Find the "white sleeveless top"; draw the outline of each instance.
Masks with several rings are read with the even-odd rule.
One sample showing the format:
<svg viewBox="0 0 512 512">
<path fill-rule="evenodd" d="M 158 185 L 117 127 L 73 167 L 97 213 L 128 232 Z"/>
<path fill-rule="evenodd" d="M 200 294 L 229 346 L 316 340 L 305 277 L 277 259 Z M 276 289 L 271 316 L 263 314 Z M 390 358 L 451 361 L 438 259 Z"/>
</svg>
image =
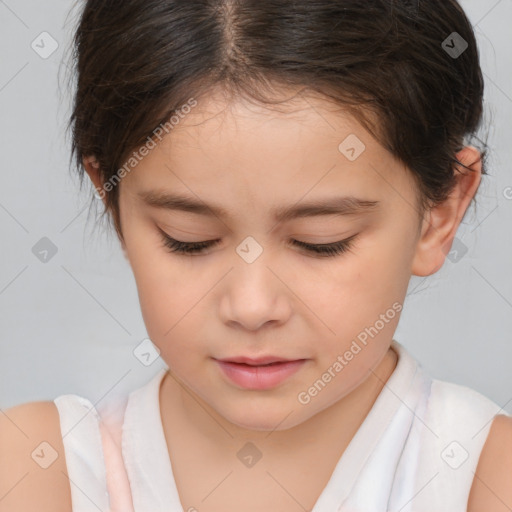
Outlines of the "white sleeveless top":
<svg viewBox="0 0 512 512">
<path fill-rule="evenodd" d="M 508 414 L 482 394 L 465 386 L 430 378 L 401 344 L 394 340 L 391 345 L 398 355 L 397 366 L 380 393 L 367 416 L 339 460 L 329 480 L 311 512 L 438 512 L 442 511 L 465 512 L 478 460 L 495 414 Z M 103 410 L 101 416 L 88 399 L 73 394 L 61 395 L 54 400 L 60 415 L 60 423 L 71 490 L 73 512 L 183 512 L 175 482 L 160 415 L 159 398 L 160 384 L 167 370 L 163 368 L 148 383 L 130 393 L 118 411 Z"/>
</svg>

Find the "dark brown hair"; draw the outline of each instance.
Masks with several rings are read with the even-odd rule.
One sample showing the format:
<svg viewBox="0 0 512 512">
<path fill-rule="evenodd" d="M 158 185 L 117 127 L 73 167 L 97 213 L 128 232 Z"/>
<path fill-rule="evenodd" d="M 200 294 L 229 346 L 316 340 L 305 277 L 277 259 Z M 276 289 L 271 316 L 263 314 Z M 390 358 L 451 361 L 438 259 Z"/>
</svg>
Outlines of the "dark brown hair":
<svg viewBox="0 0 512 512">
<path fill-rule="evenodd" d="M 75 5 L 82 7 L 73 40 L 73 75 L 77 86 L 68 127 L 72 127 L 72 153 L 82 184 L 84 175 L 83 156 L 96 156 L 104 184 L 118 172 L 131 152 L 136 149 L 192 97 L 197 100 L 219 87 L 232 98 L 245 97 L 267 105 L 275 105 L 270 94 L 273 85 L 321 94 L 349 112 L 388 150 L 411 170 L 418 186 L 420 212 L 445 200 L 455 184 L 456 152 L 464 147 L 468 136 L 475 137 L 482 120 L 484 84 L 476 41 L 471 24 L 456 0 L 401 1 L 391 0 L 84 0 Z M 111 212 L 118 235 L 122 240 L 118 202 L 119 186 L 106 193 L 106 212 Z M 467 43 L 467 48 L 459 56 L 447 50 Z"/>
</svg>

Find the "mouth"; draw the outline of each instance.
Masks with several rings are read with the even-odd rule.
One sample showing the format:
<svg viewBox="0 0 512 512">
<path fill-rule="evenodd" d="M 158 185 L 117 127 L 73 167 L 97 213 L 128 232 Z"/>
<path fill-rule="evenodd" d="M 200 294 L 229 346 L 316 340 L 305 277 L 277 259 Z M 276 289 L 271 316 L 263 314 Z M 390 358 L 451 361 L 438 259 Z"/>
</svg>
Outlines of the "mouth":
<svg viewBox="0 0 512 512">
<path fill-rule="evenodd" d="M 257 358 L 252 358 L 244 356 L 235 357 L 233 358 L 219 359 L 219 361 L 223 362 L 245 364 L 251 366 L 265 366 L 275 364 L 291 362 L 296 360 L 282 358 L 275 356 L 270 355 Z"/>
<path fill-rule="evenodd" d="M 216 361 L 224 377 L 228 378 L 230 382 L 244 389 L 261 390 L 273 388 L 285 381 L 299 370 L 307 360 L 306 359 L 292 360 L 278 360 L 262 362 L 263 361 L 248 360 L 248 358 L 236 358 L 238 359 L 220 360 Z"/>
</svg>

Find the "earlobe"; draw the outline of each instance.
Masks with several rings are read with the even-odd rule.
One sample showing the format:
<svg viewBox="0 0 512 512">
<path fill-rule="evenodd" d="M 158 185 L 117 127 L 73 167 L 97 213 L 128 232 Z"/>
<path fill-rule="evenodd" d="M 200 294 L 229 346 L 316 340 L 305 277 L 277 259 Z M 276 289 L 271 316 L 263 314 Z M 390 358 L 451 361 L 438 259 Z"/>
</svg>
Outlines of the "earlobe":
<svg viewBox="0 0 512 512">
<path fill-rule="evenodd" d="M 83 158 L 83 164 L 86 171 L 89 175 L 93 174 L 97 174 L 97 172 L 99 169 L 99 164 L 95 156 L 86 156 L 84 157 Z"/>
<path fill-rule="evenodd" d="M 83 158 L 83 162 L 84 168 L 92 182 L 96 191 L 97 195 L 102 199 L 105 205 L 105 191 L 103 190 L 103 186 L 102 179 L 100 173 L 100 167 L 96 157 L 92 156 L 88 156 Z"/>
<path fill-rule="evenodd" d="M 422 222 L 421 233 L 417 243 L 411 270 L 411 274 L 418 276 L 428 276 L 438 271 L 444 262 L 439 259 L 440 254 L 437 249 L 434 237 L 436 233 L 436 227 L 432 219 L 433 209 L 426 212 Z"/>
<path fill-rule="evenodd" d="M 456 154 L 456 159 L 469 168 L 469 170 L 456 163 L 458 170 L 454 170 L 457 182 L 449 197 L 442 203 L 430 209 L 424 219 L 420 236 L 418 240 L 411 270 L 412 274 L 418 276 L 428 276 L 438 271 L 443 265 L 452 245 L 459 226 L 471 201 L 478 189 L 481 179 L 482 164 L 480 152 L 472 146 L 467 146 Z"/>
</svg>

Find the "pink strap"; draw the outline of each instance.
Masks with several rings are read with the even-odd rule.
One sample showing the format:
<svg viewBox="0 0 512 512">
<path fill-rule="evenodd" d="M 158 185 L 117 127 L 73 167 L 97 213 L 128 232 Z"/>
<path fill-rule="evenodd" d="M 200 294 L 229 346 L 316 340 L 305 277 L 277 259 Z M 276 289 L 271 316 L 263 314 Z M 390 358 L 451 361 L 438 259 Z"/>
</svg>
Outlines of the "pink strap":
<svg viewBox="0 0 512 512">
<path fill-rule="evenodd" d="M 105 463 L 107 487 L 110 501 L 110 508 L 109 512 L 134 512 L 131 489 L 123 460 L 121 446 L 122 422 L 111 420 L 110 418 L 108 426 L 104 418 L 100 422 L 100 430 L 102 441 Z"/>
</svg>

